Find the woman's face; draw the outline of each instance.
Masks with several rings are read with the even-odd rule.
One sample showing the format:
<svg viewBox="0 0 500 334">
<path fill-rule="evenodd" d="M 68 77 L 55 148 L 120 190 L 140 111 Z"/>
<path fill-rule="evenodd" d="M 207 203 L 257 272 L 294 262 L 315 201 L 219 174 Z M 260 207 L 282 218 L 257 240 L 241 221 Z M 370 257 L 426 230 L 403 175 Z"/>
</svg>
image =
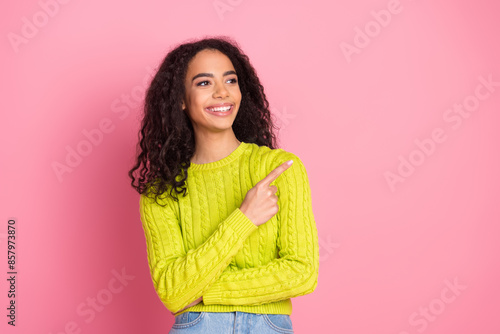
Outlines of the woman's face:
<svg viewBox="0 0 500 334">
<path fill-rule="evenodd" d="M 182 109 L 186 109 L 187 114 L 191 121 L 195 132 L 199 135 L 208 132 L 232 131 L 232 125 L 239 109 L 241 98 L 241 94 L 235 70 L 229 58 L 218 50 L 214 50 L 204 49 L 195 55 L 189 63 L 185 80 L 185 95 L 182 105 Z"/>
</svg>

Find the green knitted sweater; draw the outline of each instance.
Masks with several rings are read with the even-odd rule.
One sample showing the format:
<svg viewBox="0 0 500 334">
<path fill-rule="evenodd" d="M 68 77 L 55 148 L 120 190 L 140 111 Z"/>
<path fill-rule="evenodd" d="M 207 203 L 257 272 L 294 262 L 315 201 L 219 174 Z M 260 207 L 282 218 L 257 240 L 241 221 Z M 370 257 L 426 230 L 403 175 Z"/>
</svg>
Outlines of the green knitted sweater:
<svg viewBox="0 0 500 334">
<path fill-rule="evenodd" d="M 166 308 L 177 315 L 188 311 L 201 312 L 242 312 L 276 314 L 292 314 L 291 298 L 311 293 L 317 286 L 319 267 L 318 235 L 312 208 L 311 193 L 307 173 L 302 161 L 295 155 L 282 149 L 272 149 L 252 143 L 242 143 L 227 157 L 211 163 L 190 165 L 186 183 L 188 196 L 178 195 L 179 203 L 168 197 L 158 199 L 162 206 L 143 193 L 140 197 L 140 215 L 147 245 L 147 256 L 152 280 L 156 292 Z M 270 184 L 277 186 L 279 212 L 265 223 L 257 227 L 239 208 L 248 190 L 286 160 L 294 160 L 293 164 Z M 188 305 L 202 296 L 204 301 L 183 310 Z"/>
</svg>

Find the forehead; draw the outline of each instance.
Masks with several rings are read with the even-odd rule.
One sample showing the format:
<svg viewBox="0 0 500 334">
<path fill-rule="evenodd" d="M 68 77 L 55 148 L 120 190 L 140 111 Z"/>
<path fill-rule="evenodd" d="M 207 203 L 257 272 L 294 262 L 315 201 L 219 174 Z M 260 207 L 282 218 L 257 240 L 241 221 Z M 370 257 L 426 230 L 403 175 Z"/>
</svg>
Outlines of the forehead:
<svg viewBox="0 0 500 334">
<path fill-rule="evenodd" d="M 196 54 L 189 63 L 188 68 L 188 73 L 197 74 L 193 72 L 216 72 L 218 71 L 223 72 L 231 69 L 234 70 L 232 63 L 228 57 L 224 54 L 218 50 L 204 49 Z"/>
</svg>

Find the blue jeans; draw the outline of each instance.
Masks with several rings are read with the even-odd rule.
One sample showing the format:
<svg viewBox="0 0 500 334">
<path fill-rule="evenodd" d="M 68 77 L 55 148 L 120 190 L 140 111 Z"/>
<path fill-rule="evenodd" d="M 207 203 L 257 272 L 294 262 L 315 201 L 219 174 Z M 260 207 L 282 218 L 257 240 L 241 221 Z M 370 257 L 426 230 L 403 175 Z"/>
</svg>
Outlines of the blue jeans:
<svg viewBox="0 0 500 334">
<path fill-rule="evenodd" d="M 290 316 L 285 314 L 258 314 L 235 311 L 236 312 L 191 312 L 189 311 L 175 316 L 175 322 L 168 334 L 174 334 L 203 333 L 209 334 L 213 333 L 220 334 L 238 334 L 258 333 L 256 334 L 278 333 L 287 334 L 294 333 Z"/>
</svg>

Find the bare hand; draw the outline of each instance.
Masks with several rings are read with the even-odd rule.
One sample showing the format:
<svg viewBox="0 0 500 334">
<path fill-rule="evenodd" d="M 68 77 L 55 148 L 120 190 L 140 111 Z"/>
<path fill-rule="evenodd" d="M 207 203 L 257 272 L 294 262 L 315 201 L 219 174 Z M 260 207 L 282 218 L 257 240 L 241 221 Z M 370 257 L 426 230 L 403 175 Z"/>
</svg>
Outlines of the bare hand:
<svg viewBox="0 0 500 334">
<path fill-rule="evenodd" d="M 279 210 L 279 206 L 277 204 L 278 198 L 275 194 L 278 188 L 274 185 L 269 184 L 278 178 L 284 171 L 290 167 L 287 161 L 282 164 L 269 173 L 265 178 L 260 181 L 252 188 L 248 191 L 241 205 L 240 210 L 257 226 L 263 224 L 273 217 Z"/>
<path fill-rule="evenodd" d="M 176 313 L 171 312 L 172 315 L 175 315 L 180 312 L 186 309 L 199 303 L 203 300 L 203 296 L 201 296 L 201 297 L 197 299 Z"/>
</svg>

